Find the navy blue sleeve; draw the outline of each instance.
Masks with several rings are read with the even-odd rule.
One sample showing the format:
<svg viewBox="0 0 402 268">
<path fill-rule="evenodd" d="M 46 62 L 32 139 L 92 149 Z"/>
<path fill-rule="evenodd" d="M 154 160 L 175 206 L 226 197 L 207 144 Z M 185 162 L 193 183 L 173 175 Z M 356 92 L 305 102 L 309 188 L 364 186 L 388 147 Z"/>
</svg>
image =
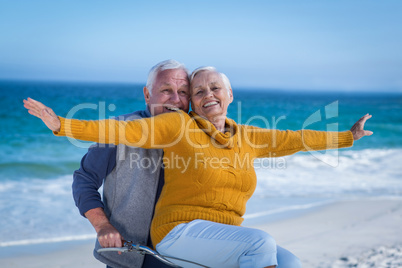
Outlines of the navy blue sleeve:
<svg viewBox="0 0 402 268">
<path fill-rule="evenodd" d="M 116 157 L 117 147 L 114 145 L 96 144 L 90 148 L 85 156 L 81 160 L 80 168 L 74 172 L 72 188 L 73 196 L 75 203 L 79 210 L 81 215 L 85 217 L 85 214 L 88 210 L 99 207 L 104 208 L 100 193 L 98 191 L 107 175 L 113 170 L 116 165 Z"/>
</svg>

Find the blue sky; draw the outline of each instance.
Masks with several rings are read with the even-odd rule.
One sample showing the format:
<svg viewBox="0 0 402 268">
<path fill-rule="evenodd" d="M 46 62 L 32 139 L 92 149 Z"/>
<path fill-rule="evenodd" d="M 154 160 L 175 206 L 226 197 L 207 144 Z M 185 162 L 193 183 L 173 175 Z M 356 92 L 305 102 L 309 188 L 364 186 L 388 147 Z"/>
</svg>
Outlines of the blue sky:
<svg viewBox="0 0 402 268">
<path fill-rule="evenodd" d="M 75 81 L 110 81 L 144 83 L 149 69 L 157 62 L 171 58 L 184 62 L 190 70 L 200 66 L 212 65 L 228 75 L 234 87 L 253 87 L 286 89 L 402 91 L 402 1 L 345 0 L 333 1 L 270 0 L 260 1 L 141 1 L 78 1 L 74 0 L 44 1 L 0 0 L 0 79 L 70 80 Z"/>
</svg>

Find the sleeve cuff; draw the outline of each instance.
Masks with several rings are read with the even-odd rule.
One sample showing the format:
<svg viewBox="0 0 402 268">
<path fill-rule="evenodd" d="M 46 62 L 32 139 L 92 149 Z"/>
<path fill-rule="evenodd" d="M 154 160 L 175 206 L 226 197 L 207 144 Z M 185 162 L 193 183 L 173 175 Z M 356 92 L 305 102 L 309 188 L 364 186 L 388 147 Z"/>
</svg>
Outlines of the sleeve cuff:
<svg viewBox="0 0 402 268">
<path fill-rule="evenodd" d="M 354 141 L 353 139 L 353 135 L 351 131 L 346 131 L 342 132 L 336 132 L 332 133 L 332 148 L 344 148 L 353 146 Z"/>
<path fill-rule="evenodd" d="M 53 131 L 54 136 L 66 136 L 73 137 L 82 136 L 83 132 L 82 130 L 83 128 L 83 124 L 81 121 L 72 119 L 67 119 L 59 116 L 60 124 L 61 122 L 60 131 Z"/>
<path fill-rule="evenodd" d="M 100 201 L 98 202 L 93 202 L 84 206 L 78 207 L 79 211 L 82 216 L 86 218 L 85 213 L 92 209 L 99 208 L 105 209 L 104 208 L 104 204 Z"/>
</svg>

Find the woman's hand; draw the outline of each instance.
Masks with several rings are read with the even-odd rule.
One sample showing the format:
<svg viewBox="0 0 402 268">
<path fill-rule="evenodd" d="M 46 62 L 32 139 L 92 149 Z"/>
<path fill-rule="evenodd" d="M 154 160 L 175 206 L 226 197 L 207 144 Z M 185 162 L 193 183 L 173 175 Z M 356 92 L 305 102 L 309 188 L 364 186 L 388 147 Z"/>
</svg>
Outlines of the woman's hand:
<svg viewBox="0 0 402 268">
<path fill-rule="evenodd" d="M 59 119 L 52 109 L 37 101 L 30 98 L 27 98 L 27 100 L 23 99 L 24 105 L 24 107 L 29 110 L 28 111 L 30 114 L 35 116 L 39 118 L 44 122 L 47 127 L 53 131 L 58 132 L 60 131 L 61 124 Z"/>
<path fill-rule="evenodd" d="M 367 114 L 362 117 L 354 124 L 350 130 L 352 132 L 354 141 L 355 140 L 357 140 L 365 136 L 369 136 L 373 134 L 373 132 L 371 131 L 364 130 L 364 125 L 366 121 L 372 117 L 372 115 Z"/>
</svg>

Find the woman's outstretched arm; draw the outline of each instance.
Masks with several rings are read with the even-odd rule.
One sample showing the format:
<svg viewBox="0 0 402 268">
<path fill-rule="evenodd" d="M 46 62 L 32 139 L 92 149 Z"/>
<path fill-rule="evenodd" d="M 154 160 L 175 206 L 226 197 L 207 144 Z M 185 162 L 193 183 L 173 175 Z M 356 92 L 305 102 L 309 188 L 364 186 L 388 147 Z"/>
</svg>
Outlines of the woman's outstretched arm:
<svg viewBox="0 0 402 268">
<path fill-rule="evenodd" d="M 338 132 L 320 131 L 309 130 L 289 131 L 284 131 L 258 128 L 254 127 L 248 127 L 247 131 L 248 143 L 257 153 L 257 157 L 274 157 L 289 155 L 301 151 L 312 151 L 334 149 L 349 147 L 353 145 L 354 141 L 358 140 L 363 137 L 372 135 L 373 131 L 364 130 L 365 122 L 373 116 L 366 114 L 355 123 L 349 131 Z"/>
<path fill-rule="evenodd" d="M 54 112 L 52 109 L 37 101 L 31 98 L 27 98 L 27 100 L 23 99 L 24 105 L 24 107 L 27 109 L 30 114 L 35 116 L 41 119 L 49 129 L 56 132 L 60 131 L 61 123 L 58 117 Z"/>
<path fill-rule="evenodd" d="M 29 98 L 24 101 L 24 108 L 27 108 L 29 113 L 41 119 L 50 130 L 57 136 L 65 136 L 80 140 L 111 144 L 122 144 L 149 149 L 152 148 L 164 148 L 169 147 L 177 143 L 182 137 L 185 125 L 185 117 L 186 113 L 182 112 L 168 113 L 162 114 L 154 117 L 129 121 L 120 121 L 112 119 L 96 120 L 85 121 L 87 120 L 69 119 L 59 117 L 54 113 L 52 109 L 37 101 Z"/>
<path fill-rule="evenodd" d="M 355 140 L 358 140 L 363 137 L 372 135 L 373 133 L 372 131 L 364 130 L 364 126 L 367 120 L 371 118 L 373 116 L 368 114 L 367 114 L 362 117 L 351 127 L 350 131 L 352 132 L 354 141 Z"/>
</svg>

